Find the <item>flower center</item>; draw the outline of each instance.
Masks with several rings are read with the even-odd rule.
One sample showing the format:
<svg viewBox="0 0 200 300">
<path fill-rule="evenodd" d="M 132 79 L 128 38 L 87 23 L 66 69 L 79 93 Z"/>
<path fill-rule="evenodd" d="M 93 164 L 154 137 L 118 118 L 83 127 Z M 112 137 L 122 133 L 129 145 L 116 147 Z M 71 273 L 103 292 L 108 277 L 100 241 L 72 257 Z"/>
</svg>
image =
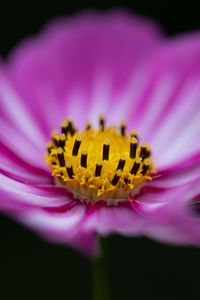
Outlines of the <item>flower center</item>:
<svg viewBox="0 0 200 300">
<path fill-rule="evenodd" d="M 139 144 L 139 140 L 136 132 L 132 131 L 130 135 L 127 135 L 125 123 L 122 122 L 119 129 L 112 127 L 106 127 L 105 120 L 102 114 L 99 119 L 99 129 L 93 129 L 91 123 L 87 125 L 84 131 L 79 131 L 75 129 L 74 125 L 70 119 L 65 120 L 61 126 L 61 133 L 52 132 L 52 141 L 48 143 L 48 152 L 46 156 L 46 162 L 52 168 L 52 173 L 58 180 L 60 184 L 64 186 L 72 192 L 75 198 L 83 200 L 90 200 L 93 204 L 99 200 L 104 200 L 110 203 L 116 203 L 119 201 L 127 200 L 129 195 L 134 196 L 145 182 L 152 179 L 152 174 L 156 173 L 151 155 L 151 151 L 147 144 Z"/>
</svg>

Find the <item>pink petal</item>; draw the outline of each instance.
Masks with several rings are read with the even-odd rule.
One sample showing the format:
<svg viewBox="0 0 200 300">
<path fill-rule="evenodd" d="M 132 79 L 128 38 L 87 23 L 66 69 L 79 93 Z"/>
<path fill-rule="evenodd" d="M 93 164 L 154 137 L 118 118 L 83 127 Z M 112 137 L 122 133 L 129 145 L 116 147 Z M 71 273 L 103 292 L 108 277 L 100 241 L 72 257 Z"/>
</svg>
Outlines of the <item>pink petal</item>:
<svg viewBox="0 0 200 300">
<path fill-rule="evenodd" d="M 44 210 L 32 209 L 26 212 L 20 216 L 20 220 L 22 218 L 23 223 L 31 227 L 32 227 L 38 231 L 44 232 L 48 232 L 52 234 L 51 238 L 56 240 L 57 239 L 59 240 L 61 233 L 64 237 L 65 235 L 65 240 L 70 239 L 70 235 L 74 233 L 74 228 L 78 228 L 78 224 L 80 223 L 83 218 L 85 213 L 85 209 L 84 205 L 77 205 L 73 207 L 73 208 L 62 213 L 50 213 Z M 54 231 L 54 236 L 53 234 Z"/>
<path fill-rule="evenodd" d="M 0 197 L 0 208 L 5 210 L 9 208 L 17 207 L 23 206 L 28 208 L 30 207 L 34 207 L 51 208 L 55 210 L 64 206 L 64 209 L 66 209 L 67 205 L 72 206 L 75 202 L 72 198 L 71 194 L 64 188 L 53 186 L 38 186 L 34 184 L 26 182 L 21 182 L 9 177 L 1 171 L 0 174 L 0 194 L 5 193 L 12 196 L 13 201 L 10 204 L 8 195 L 8 199 L 5 199 L 5 195 Z"/>
<path fill-rule="evenodd" d="M 30 164 L 30 161 L 27 163 L 5 145 L 0 142 L 0 169 L 3 173 L 12 178 L 22 182 L 29 182 L 36 183 L 40 185 L 45 184 L 50 185 L 48 184 L 53 184 L 53 179 L 50 173 L 50 172 L 34 166 Z"/>
<path fill-rule="evenodd" d="M 192 182 L 196 181 L 199 177 L 200 171 L 200 152 L 195 155 L 191 156 L 190 156 L 186 159 L 177 163 L 170 167 L 171 166 L 158 170 L 158 177 L 154 179 L 153 180 L 150 184 L 151 186 L 156 187 L 160 187 L 169 188 L 178 186 L 186 184 Z"/>
<path fill-rule="evenodd" d="M 190 200 L 192 203 L 192 198 L 187 199 L 182 196 L 182 202 L 186 201 L 184 207 L 181 202 L 173 210 L 172 205 L 164 207 L 159 213 L 155 219 L 155 223 L 151 226 L 145 231 L 145 235 L 157 240 L 175 244 L 186 245 L 200 246 L 200 220 L 198 215 L 193 211 L 189 202 Z"/>
<path fill-rule="evenodd" d="M 135 202 L 134 207 L 137 213 L 148 220 L 148 227 L 146 227 L 143 233 L 148 237 L 169 243 L 183 245 L 200 245 L 200 220 L 191 207 L 192 200 L 199 191 L 200 177 L 199 178 L 181 186 L 157 190 L 155 189 L 145 191 L 141 197 Z"/>
<path fill-rule="evenodd" d="M 20 99 L 16 91 L 14 91 L 11 83 L 6 74 L 0 64 L 0 126 L 3 130 L 0 131 L 0 141 L 1 139 L 0 151 L 3 152 L 2 147 L 5 147 L 12 151 L 19 157 L 28 163 L 35 165 L 44 169 L 48 169 L 47 168 L 44 161 L 44 156 L 46 144 L 47 141 L 38 127 L 36 120 L 32 119 L 31 112 L 27 109 L 23 103 L 24 100 Z"/>
<path fill-rule="evenodd" d="M 193 155 L 200 150 L 200 139 L 198 138 L 200 133 L 199 121 L 200 117 L 200 62 L 199 58 L 200 50 L 200 33 L 192 34 L 174 38 L 165 42 L 157 48 L 148 65 L 148 78 L 139 99 L 136 106 L 134 105 L 133 109 L 129 111 L 129 124 L 134 125 L 143 139 L 150 143 L 158 167 L 166 167 L 185 159 L 189 156 Z"/>
<path fill-rule="evenodd" d="M 14 87 L 8 75 L 5 71 L 3 64 L 0 64 L 0 97 L 1 105 L 0 109 L 1 119 L 1 127 L 8 126 L 7 130 L 5 130 L 8 136 L 11 134 L 13 129 L 15 129 L 32 144 L 32 148 L 38 150 L 44 149 L 42 146 L 45 142 L 45 138 L 37 124 L 36 120 L 32 116 L 31 112 L 23 103 L 24 99 L 21 98 L 19 94 Z"/>
<path fill-rule="evenodd" d="M 67 20 L 59 20 L 53 23 L 41 33 L 38 37 L 30 39 L 19 46 L 10 58 L 9 70 L 17 91 L 24 100 L 23 105 L 32 115 L 44 134 L 48 137 L 52 129 L 59 127 L 61 121 L 67 116 L 73 117 L 78 126 L 82 126 L 89 119 L 93 122 L 101 112 L 111 116 L 109 122 L 113 121 L 110 112 L 110 106 L 124 89 L 132 76 L 137 77 L 136 71 L 149 55 L 160 41 L 160 34 L 153 24 L 149 21 L 140 20 L 140 18 L 121 12 L 109 12 L 108 14 L 86 13 Z M 132 104 L 127 101 L 126 108 Z M 118 102 L 113 109 L 117 108 Z"/>
<path fill-rule="evenodd" d="M 59 244 L 66 245 L 70 246 L 78 250 L 83 252 L 86 256 L 94 256 L 98 255 L 98 245 L 96 239 L 96 237 L 93 232 L 87 232 L 82 230 L 82 223 L 84 219 L 85 213 L 85 206 L 80 204 L 74 205 L 76 206 L 69 207 L 62 211 L 50 211 L 42 209 L 38 206 L 26 207 L 15 207 L 15 206 L 7 208 L 8 209 L 3 212 L 12 217 L 33 230 L 45 239 L 51 242 Z M 16 203 L 16 198 L 15 200 L 16 195 L 12 193 L 1 193 L 1 196 L 5 195 L 7 203 Z M 46 198 L 47 202 L 48 200 L 47 196 Z M 59 196 L 58 198 L 58 204 L 59 202 Z M 0 210 L 1 208 L 1 203 L 0 204 Z"/>
<path fill-rule="evenodd" d="M 101 235 L 108 235 L 114 233 L 120 233 L 124 235 L 131 236 L 136 235 L 134 236 L 141 234 L 144 227 L 145 227 L 146 223 L 145 219 L 136 213 L 134 209 L 130 203 L 123 203 L 125 204 L 120 204 L 116 206 L 110 206 L 103 204 L 98 204 L 90 209 L 87 213 L 87 217 L 84 223 L 85 230 L 91 230 L 96 232 Z"/>
</svg>

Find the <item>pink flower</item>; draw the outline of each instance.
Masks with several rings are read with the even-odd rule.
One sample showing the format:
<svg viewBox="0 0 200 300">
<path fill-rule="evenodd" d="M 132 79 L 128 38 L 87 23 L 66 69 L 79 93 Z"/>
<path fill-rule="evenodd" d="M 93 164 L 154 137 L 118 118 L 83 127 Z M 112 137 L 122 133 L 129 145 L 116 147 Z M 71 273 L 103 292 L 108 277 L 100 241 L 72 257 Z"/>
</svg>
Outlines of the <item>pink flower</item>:
<svg viewBox="0 0 200 300">
<path fill-rule="evenodd" d="M 0 127 L 0 153 L 1 187 L 0 210 L 31 228 L 50 241 L 70 245 L 90 255 L 96 255 L 98 251 L 97 235 L 105 236 L 114 233 L 130 236 L 144 235 L 161 241 L 183 245 L 200 245 L 200 221 L 198 217 L 198 201 L 194 202 L 200 192 L 200 33 L 190 34 L 170 39 L 166 38 L 152 22 L 123 12 L 110 12 L 105 14 L 89 13 L 76 16 L 67 20 L 58 20 L 49 25 L 42 33 L 20 44 L 7 61 L 0 64 Z M 46 145 L 50 138 L 52 130 L 59 128 L 62 121 L 69 116 L 79 130 L 83 129 L 88 120 L 95 124 L 102 112 L 108 124 L 119 124 L 125 120 L 127 125 L 127 132 L 132 129 L 136 130 L 142 142 L 146 141 L 151 148 L 153 161 L 157 167 L 157 176 L 151 180 L 144 180 L 137 193 L 130 193 L 127 199 L 108 205 L 109 196 L 93 202 L 78 200 L 73 192 L 74 184 L 69 190 L 63 184 L 57 185 L 51 170 L 45 162 Z"/>
</svg>

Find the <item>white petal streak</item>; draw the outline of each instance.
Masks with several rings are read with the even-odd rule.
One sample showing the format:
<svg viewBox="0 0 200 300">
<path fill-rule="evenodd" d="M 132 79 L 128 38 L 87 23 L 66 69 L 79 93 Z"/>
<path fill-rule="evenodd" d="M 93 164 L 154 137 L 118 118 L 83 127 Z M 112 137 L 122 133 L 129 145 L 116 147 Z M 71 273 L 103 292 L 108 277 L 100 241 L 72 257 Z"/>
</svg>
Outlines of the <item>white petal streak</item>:
<svg viewBox="0 0 200 300">
<path fill-rule="evenodd" d="M 39 207 L 55 205 L 58 206 L 64 204 L 65 204 L 69 201 L 67 197 L 63 195 L 58 195 L 56 192 L 54 196 L 54 194 L 43 191 L 36 187 L 27 185 L 16 181 L 1 174 L 0 175 L 0 189 L 6 192 L 8 192 L 15 197 L 17 202 L 32 205 L 36 205 Z M 5 201 L 7 200 L 5 199 L 0 199 L 0 201 Z M 5 203 L 5 207 L 6 205 L 8 206 L 9 205 Z"/>
<path fill-rule="evenodd" d="M 152 130 L 152 127 L 154 122 L 160 114 L 161 113 L 171 94 L 175 85 L 175 80 L 172 76 L 168 74 L 160 79 L 157 83 L 156 87 L 151 98 L 148 103 L 148 109 L 147 109 L 142 117 L 142 121 L 140 127 L 140 134 L 143 136 L 148 136 L 148 132 Z"/>
<path fill-rule="evenodd" d="M 41 133 L 41 132 L 37 126 L 31 115 L 27 109 L 22 103 L 22 101 L 19 97 L 17 93 L 14 89 L 6 79 L 6 78 L 1 75 L 0 80 L 0 99 L 2 103 L 1 105 L 4 109 L 9 118 L 14 122 L 15 126 L 30 140 L 39 148 L 45 143 L 45 141 L 44 137 Z"/>
<path fill-rule="evenodd" d="M 91 104 L 90 106 L 88 115 L 88 119 L 92 124 L 97 125 L 99 115 L 102 113 L 108 116 L 109 116 L 109 112 L 108 110 L 110 107 L 109 103 L 111 102 L 111 89 L 112 85 L 111 78 L 113 76 L 106 74 L 102 74 L 103 71 L 100 71 L 96 76 L 93 83 L 92 89 L 91 100 Z"/>
<path fill-rule="evenodd" d="M 45 161 L 44 163 L 45 144 L 41 145 L 43 146 L 43 151 L 39 151 L 39 149 L 35 147 L 34 146 L 31 142 L 22 135 L 19 132 L 12 128 L 8 122 L 4 122 L 4 121 L 0 119 L 0 128 L 3 128 L 0 133 L 1 140 L 4 144 L 21 158 L 27 162 L 31 164 L 33 164 L 38 167 L 46 168 Z"/>
<path fill-rule="evenodd" d="M 75 226 L 81 221 L 84 216 L 85 212 L 85 207 L 82 205 L 78 205 L 73 208 L 65 213 L 60 214 L 60 213 L 49 214 L 48 212 L 35 210 L 30 211 L 24 215 L 22 222 L 26 223 L 25 224 L 35 228 L 46 230 L 65 230 L 74 229 L 74 225 Z"/>
<path fill-rule="evenodd" d="M 0 160 L 0 168 L 4 171 L 12 175 L 21 179 L 24 183 L 28 182 L 27 183 L 31 181 L 32 182 L 38 182 L 40 185 L 45 184 L 49 184 L 50 182 L 49 178 L 45 176 L 41 176 L 37 175 L 34 173 L 22 168 L 18 165 L 12 165 L 12 167 L 6 164 L 4 161 L 2 164 Z"/>
<path fill-rule="evenodd" d="M 148 84 L 149 75 L 147 70 L 145 66 L 141 65 L 140 64 L 140 68 L 134 70 L 126 87 L 117 98 L 115 102 L 115 107 L 112 107 L 112 114 L 110 114 L 110 118 L 112 122 L 117 124 L 120 122 L 118 121 L 126 120 L 127 116 L 131 113 L 129 112 L 134 112 L 134 110 L 139 102 L 140 98 L 144 91 L 145 86 Z"/>
<path fill-rule="evenodd" d="M 166 116 L 165 120 L 161 125 L 152 141 L 153 146 L 157 157 L 157 163 L 161 165 L 170 161 L 180 158 L 180 154 L 184 156 L 186 150 L 188 152 L 188 147 L 181 150 L 181 153 L 179 153 L 172 151 L 173 147 L 180 150 L 180 147 L 189 142 L 189 138 L 197 133 L 198 126 L 197 122 L 199 116 L 200 110 L 199 102 L 200 92 L 200 83 L 196 81 L 195 84 L 192 80 L 186 84 L 184 89 L 177 100 L 175 105 L 172 111 Z"/>
<path fill-rule="evenodd" d="M 176 158 L 181 159 L 187 156 L 188 156 L 188 150 L 190 146 L 191 150 L 189 151 L 189 155 L 192 155 L 196 153 L 200 148 L 200 139 L 195 129 L 198 128 L 200 123 L 200 113 L 198 110 L 195 116 L 194 115 L 192 121 L 187 125 L 189 126 L 183 126 L 182 132 L 178 134 L 176 139 L 176 143 L 175 143 L 163 152 L 162 156 L 162 160 L 160 160 L 160 164 L 164 165 L 171 157 L 174 157 L 175 162 Z M 200 128 L 199 128 L 199 132 L 200 132 Z"/>
<path fill-rule="evenodd" d="M 195 168 L 195 172 L 194 170 L 188 170 L 187 173 L 181 173 L 178 175 L 170 176 L 166 178 L 162 178 L 162 176 L 160 180 L 156 180 L 151 182 L 151 186 L 167 188 L 177 187 L 178 186 L 182 186 L 196 181 L 197 180 L 198 180 L 200 172 L 200 166 Z"/>
<path fill-rule="evenodd" d="M 87 110 L 88 108 L 86 104 L 85 98 L 86 96 L 84 92 L 84 89 L 77 86 L 72 89 L 71 93 L 66 95 L 66 100 L 64 100 L 64 103 L 66 103 L 66 107 L 63 107 L 63 108 L 66 113 L 66 117 L 70 117 L 78 128 L 78 129 L 82 128 L 85 124 L 87 116 Z"/>
<path fill-rule="evenodd" d="M 60 101 L 56 95 L 55 91 L 52 86 L 48 83 L 41 85 L 37 90 L 37 98 L 39 99 L 40 103 L 46 103 L 40 108 L 43 109 L 43 113 L 42 117 L 43 117 L 46 124 L 48 124 L 48 128 L 49 128 L 51 132 L 52 128 L 52 119 L 57 120 L 55 121 L 60 122 L 63 120 L 60 120 L 62 107 L 59 102 Z M 58 125 L 60 125 L 59 122 Z"/>
</svg>

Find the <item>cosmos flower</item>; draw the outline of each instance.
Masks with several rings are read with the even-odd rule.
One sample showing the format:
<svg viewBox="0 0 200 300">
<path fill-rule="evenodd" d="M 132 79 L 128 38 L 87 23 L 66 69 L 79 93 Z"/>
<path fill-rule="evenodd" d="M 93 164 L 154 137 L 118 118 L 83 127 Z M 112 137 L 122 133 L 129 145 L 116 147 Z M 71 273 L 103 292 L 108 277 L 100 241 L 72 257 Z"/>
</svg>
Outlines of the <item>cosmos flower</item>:
<svg viewBox="0 0 200 300">
<path fill-rule="evenodd" d="M 199 33 L 189 34 L 169 39 L 149 20 L 143 19 L 125 12 L 113 11 L 106 13 L 86 13 L 66 19 L 60 19 L 50 24 L 40 34 L 21 43 L 0 66 L 0 177 L 0 210 L 30 228 L 52 242 L 69 245 L 91 256 L 98 254 L 97 235 L 104 236 L 115 233 L 131 236 L 142 235 L 165 242 L 183 245 L 200 245 L 200 222 L 198 217 L 200 185 L 200 40 Z"/>
</svg>

